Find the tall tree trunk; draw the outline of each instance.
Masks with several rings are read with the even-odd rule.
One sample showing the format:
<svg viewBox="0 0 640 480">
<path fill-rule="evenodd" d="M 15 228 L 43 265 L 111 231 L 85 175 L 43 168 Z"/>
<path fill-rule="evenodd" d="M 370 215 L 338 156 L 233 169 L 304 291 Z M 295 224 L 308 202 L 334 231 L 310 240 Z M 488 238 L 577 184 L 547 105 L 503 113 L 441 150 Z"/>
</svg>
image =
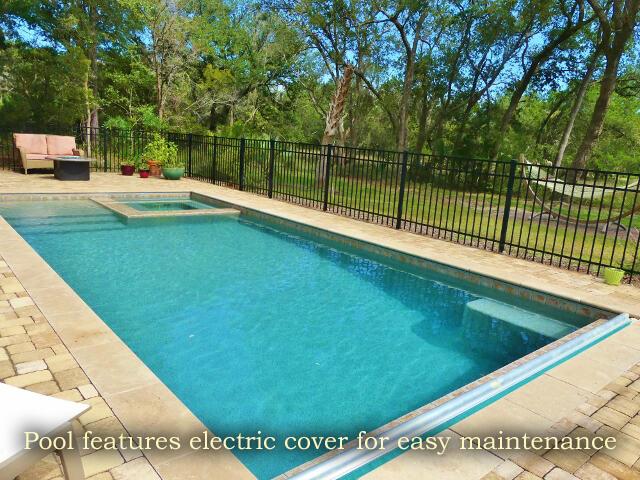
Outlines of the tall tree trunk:
<svg viewBox="0 0 640 480">
<path fill-rule="evenodd" d="M 90 5 L 88 10 L 89 22 L 89 29 L 90 35 L 87 56 L 89 60 L 89 68 L 88 83 L 91 87 L 92 97 L 89 103 L 88 122 L 90 129 L 90 136 L 87 142 L 95 146 L 97 144 L 98 128 L 100 127 L 99 118 L 99 105 L 98 101 L 99 97 L 98 72 L 99 65 L 98 62 L 98 35 L 97 33 L 98 13 L 95 6 Z"/>
<path fill-rule="evenodd" d="M 401 22 L 398 18 L 398 14 L 391 15 L 383 11 L 381 11 L 396 28 L 400 36 L 405 50 L 406 60 L 404 77 L 402 91 L 398 113 L 397 150 L 402 151 L 407 149 L 409 108 L 415 76 L 415 62 L 423 25 L 427 17 L 428 11 L 425 4 L 418 3 L 423 9 L 415 23 L 412 41 L 407 34 L 406 23 Z"/>
<path fill-rule="evenodd" d="M 600 85 L 599 95 L 595 105 L 591 120 L 581 144 L 571 166 L 576 169 L 580 169 L 585 168 L 587 162 L 603 130 L 605 117 L 617 82 L 617 73 L 620 57 L 618 56 L 608 60 Z"/>
<path fill-rule="evenodd" d="M 157 60 L 157 52 L 154 52 L 153 56 L 154 58 L 154 65 L 156 84 L 156 108 L 158 117 L 162 120 L 164 112 L 163 111 L 163 92 L 162 69 L 162 63 Z"/>
<path fill-rule="evenodd" d="M 588 0 L 598 16 L 603 34 L 601 45 L 606 57 L 606 66 L 601 80 L 599 93 L 589 125 L 572 163 L 572 168 L 579 169 L 585 168 L 595 146 L 603 130 L 605 118 L 617 81 L 617 74 L 620 61 L 629 40 L 633 34 L 640 5 L 640 0 L 626 0 L 622 6 L 620 2 L 615 2 L 612 18 L 608 18 L 605 10 L 600 5 L 597 0 Z M 570 176 L 569 180 L 574 180 L 578 174 L 574 171 Z"/>
<path fill-rule="evenodd" d="M 423 100 L 419 116 L 418 123 L 418 130 L 415 149 L 417 153 L 421 153 L 426 143 L 427 137 L 427 129 L 433 109 L 433 102 L 429 101 L 425 97 Z"/>
<path fill-rule="evenodd" d="M 91 110 L 89 115 L 90 119 L 89 125 L 94 129 L 99 128 L 98 100 L 99 96 L 98 73 L 98 34 L 97 36 L 98 13 L 94 5 L 90 5 L 88 10 L 90 26 L 90 36 L 88 50 L 88 56 L 90 63 L 90 69 L 91 73 L 90 78 L 90 82 L 92 89 L 93 96 L 91 104 Z"/>
<path fill-rule="evenodd" d="M 597 50 L 593 55 L 576 93 L 575 99 L 566 125 L 562 136 L 556 156 L 554 160 L 553 165 L 557 167 L 561 166 L 577 116 L 582 106 L 586 93 L 591 82 L 592 77 L 597 65 L 600 54 L 601 53 Z"/>
<path fill-rule="evenodd" d="M 343 143 L 353 146 L 357 146 L 358 144 L 360 132 L 359 127 L 361 118 L 358 118 L 357 112 L 361 105 L 359 101 L 361 97 L 362 85 L 362 80 L 357 76 L 355 77 L 351 95 L 352 101 L 349 102 L 350 110 L 348 115 L 349 123 L 346 134 L 345 142 Z"/>
<path fill-rule="evenodd" d="M 87 156 L 92 157 L 92 141 L 91 118 L 91 110 L 90 89 L 89 84 L 90 68 L 90 64 L 88 61 L 86 67 L 87 65 L 84 81 L 83 87 L 85 96 L 85 113 L 86 115 L 84 125 L 84 130 L 83 134 L 86 140 Z"/>
<path fill-rule="evenodd" d="M 409 106 L 415 74 L 415 54 L 411 51 L 408 55 L 407 64 L 399 108 L 398 119 L 398 126 L 397 147 L 398 151 L 402 151 L 407 148 L 408 130 L 408 120 Z"/>
<path fill-rule="evenodd" d="M 99 121 L 99 109 L 98 100 L 99 96 L 98 75 L 97 49 L 94 44 L 91 53 L 91 58 L 92 84 L 92 90 L 93 96 L 92 107 L 90 113 L 90 126 L 97 129 L 100 126 Z"/>
<path fill-rule="evenodd" d="M 217 105 L 219 104 L 213 104 L 211 107 L 209 117 L 209 130 L 215 133 L 219 126 L 227 124 L 230 113 L 231 107 L 229 104 Z"/>
<path fill-rule="evenodd" d="M 344 69 L 342 78 L 339 80 L 336 91 L 329 109 L 327 113 L 325 128 L 322 140 L 322 146 L 333 144 L 335 138 L 340 134 L 345 104 L 349 89 L 353 72 L 353 67 L 347 63 Z M 317 167 L 316 178 L 319 183 L 323 182 L 325 177 L 326 163 L 326 155 L 322 155 Z"/>
<path fill-rule="evenodd" d="M 164 116 L 164 100 L 163 87 L 162 82 L 159 75 L 157 75 L 157 107 L 158 117 L 161 121 Z"/>
</svg>

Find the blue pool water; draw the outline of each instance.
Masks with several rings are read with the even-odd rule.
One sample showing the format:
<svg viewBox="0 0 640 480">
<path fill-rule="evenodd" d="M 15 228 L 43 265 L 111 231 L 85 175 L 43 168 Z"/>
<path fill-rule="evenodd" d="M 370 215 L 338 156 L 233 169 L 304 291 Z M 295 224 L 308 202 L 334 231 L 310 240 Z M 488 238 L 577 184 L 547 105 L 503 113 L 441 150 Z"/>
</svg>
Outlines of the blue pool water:
<svg viewBox="0 0 640 480">
<path fill-rule="evenodd" d="M 139 200 L 122 202 L 139 211 L 165 211 L 188 210 L 208 209 L 215 208 L 214 206 L 194 200 L 188 199 L 167 198 L 165 199 Z"/>
<path fill-rule="evenodd" d="M 522 310 L 522 301 L 476 295 L 451 280 L 435 278 L 428 272 L 414 272 L 242 218 L 161 219 L 127 226 L 115 215 L 91 201 L 57 201 L 49 202 L 11 202 L 0 205 L 0 213 L 203 422 L 217 435 L 255 434 L 257 430 L 282 439 L 288 435 L 314 434 L 351 435 L 378 427 L 532 351 L 586 323 L 587 319 L 572 319 L 555 309 Z M 257 477 L 270 478 L 317 456 L 319 452 L 279 451 L 268 453 L 234 452 Z"/>
</svg>

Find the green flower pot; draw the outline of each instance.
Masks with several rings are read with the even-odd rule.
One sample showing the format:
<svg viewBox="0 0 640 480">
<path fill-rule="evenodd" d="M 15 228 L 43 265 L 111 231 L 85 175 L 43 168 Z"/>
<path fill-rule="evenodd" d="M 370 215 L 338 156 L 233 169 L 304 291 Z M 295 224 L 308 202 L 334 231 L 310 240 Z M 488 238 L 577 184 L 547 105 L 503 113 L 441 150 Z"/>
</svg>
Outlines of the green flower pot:
<svg viewBox="0 0 640 480">
<path fill-rule="evenodd" d="M 184 167 L 173 167 L 167 168 L 163 167 L 162 170 L 163 175 L 165 179 L 172 180 L 179 180 L 184 174 Z"/>
<path fill-rule="evenodd" d="M 624 270 L 619 269 L 611 267 L 606 267 L 604 271 L 603 277 L 606 284 L 616 286 L 620 285 L 625 273 Z"/>
</svg>

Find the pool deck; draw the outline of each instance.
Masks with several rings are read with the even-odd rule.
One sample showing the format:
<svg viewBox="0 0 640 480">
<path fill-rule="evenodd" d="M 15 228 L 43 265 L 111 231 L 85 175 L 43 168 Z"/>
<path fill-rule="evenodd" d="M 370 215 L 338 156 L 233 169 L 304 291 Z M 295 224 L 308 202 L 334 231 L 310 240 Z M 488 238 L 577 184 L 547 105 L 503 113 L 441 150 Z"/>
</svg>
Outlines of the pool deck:
<svg viewBox="0 0 640 480">
<path fill-rule="evenodd" d="M 174 432 L 196 434 L 205 428 L 187 409 L 4 220 L 0 221 L 0 381 L 94 405 L 77 426 L 96 431 L 102 426 L 109 432 L 123 428 L 132 434 Z M 423 452 L 404 453 L 367 474 L 367 478 L 495 479 L 599 479 L 620 478 L 640 480 L 640 380 L 640 324 L 633 324 L 450 428 L 445 435 L 496 434 L 498 430 L 516 433 L 570 432 L 578 428 L 606 435 L 612 430 L 621 437 L 621 446 L 607 454 L 540 452 L 508 456 L 505 452 L 480 451 L 462 456 L 457 452 L 439 457 Z M 93 173 L 91 182 L 59 182 L 50 175 L 26 175 L 0 171 L 0 193 L 55 193 L 160 192 L 193 191 L 241 206 L 363 240 L 595 306 L 640 317 L 640 289 L 631 286 L 609 287 L 597 278 L 317 211 L 251 194 L 190 180 L 172 181 Z M 253 478 L 249 471 L 229 452 L 208 455 L 189 451 L 167 452 L 96 451 L 82 457 L 89 477 L 95 480 L 122 479 Z M 49 479 L 60 475 L 55 462 L 49 457 L 20 478 Z"/>
</svg>

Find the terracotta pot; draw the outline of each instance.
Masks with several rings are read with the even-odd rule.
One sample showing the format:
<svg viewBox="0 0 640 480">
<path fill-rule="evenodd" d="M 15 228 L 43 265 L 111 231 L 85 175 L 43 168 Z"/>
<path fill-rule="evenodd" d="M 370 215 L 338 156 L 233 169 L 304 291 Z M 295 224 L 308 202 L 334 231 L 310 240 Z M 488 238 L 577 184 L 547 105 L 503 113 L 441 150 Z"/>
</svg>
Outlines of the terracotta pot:
<svg viewBox="0 0 640 480">
<path fill-rule="evenodd" d="M 147 163 L 149 167 L 149 171 L 150 175 L 156 177 L 160 177 L 162 172 L 161 169 L 160 163 L 155 161 L 148 161 Z"/>
<path fill-rule="evenodd" d="M 150 173 L 149 170 L 140 170 L 139 173 L 140 177 L 143 178 L 148 178 Z"/>
<path fill-rule="evenodd" d="M 132 176 L 133 175 L 135 171 L 135 167 L 132 165 L 121 165 L 121 171 L 122 175 L 128 176 Z"/>
</svg>

